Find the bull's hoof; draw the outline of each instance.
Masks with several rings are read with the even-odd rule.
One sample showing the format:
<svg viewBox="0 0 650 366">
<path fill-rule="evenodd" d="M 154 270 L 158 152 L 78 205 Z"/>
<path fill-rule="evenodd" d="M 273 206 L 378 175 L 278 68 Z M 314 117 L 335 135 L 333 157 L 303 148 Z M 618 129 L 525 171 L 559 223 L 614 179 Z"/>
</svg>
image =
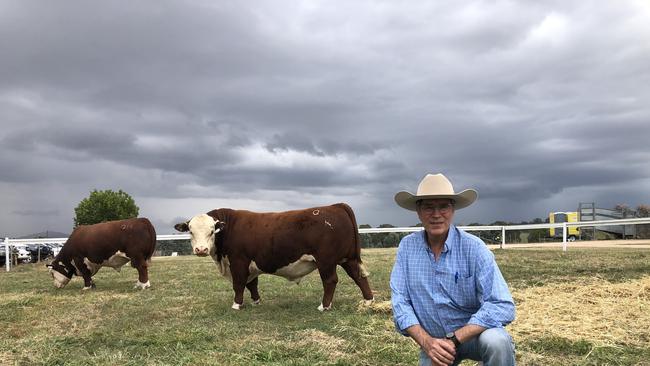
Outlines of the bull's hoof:
<svg viewBox="0 0 650 366">
<path fill-rule="evenodd" d="M 363 303 L 364 306 L 369 306 L 373 304 L 374 302 L 374 298 L 371 299 L 367 300 L 364 300 Z"/>
<path fill-rule="evenodd" d="M 145 282 L 147 283 L 142 283 L 139 281 L 137 281 L 134 287 L 134 289 L 141 289 L 143 290 L 148 288 L 152 285 L 150 285 L 150 281 Z"/>
<path fill-rule="evenodd" d="M 91 290 L 96 288 L 95 284 L 91 284 L 91 286 L 86 286 L 81 289 L 84 291 Z"/>
<path fill-rule="evenodd" d="M 252 305 L 260 305 L 261 301 L 261 299 L 256 299 L 258 300 L 253 300 Z"/>
<path fill-rule="evenodd" d="M 327 310 L 331 310 L 332 305 L 330 303 L 330 306 L 326 307 L 324 307 L 322 303 L 318 306 L 318 308 L 317 309 L 322 312 Z"/>
<path fill-rule="evenodd" d="M 232 309 L 237 310 L 241 310 L 241 309 L 243 306 L 243 304 L 237 304 L 235 301 L 231 307 Z"/>
</svg>

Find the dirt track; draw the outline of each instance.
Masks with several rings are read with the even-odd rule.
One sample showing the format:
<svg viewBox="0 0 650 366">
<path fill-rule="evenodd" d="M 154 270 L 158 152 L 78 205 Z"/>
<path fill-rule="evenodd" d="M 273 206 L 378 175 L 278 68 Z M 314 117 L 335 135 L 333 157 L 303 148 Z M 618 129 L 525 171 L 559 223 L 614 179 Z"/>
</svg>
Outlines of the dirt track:
<svg viewBox="0 0 650 366">
<path fill-rule="evenodd" d="M 589 241 L 583 241 L 567 242 L 567 249 L 574 248 L 635 248 L 650 249 L 650 239 L 644 239 L 642 240 L 611 240 Z M 564 243 L 555 243 L 536 243 L 514 244 L 508 244 L 507 242 L 504 246 L 505 249 L 512 248 L 545 248 L 562 249 Z M 491 244 L 487 246 L 493 249 L 500 248 L 500 245 L 495 245 Z"/>
</svg>

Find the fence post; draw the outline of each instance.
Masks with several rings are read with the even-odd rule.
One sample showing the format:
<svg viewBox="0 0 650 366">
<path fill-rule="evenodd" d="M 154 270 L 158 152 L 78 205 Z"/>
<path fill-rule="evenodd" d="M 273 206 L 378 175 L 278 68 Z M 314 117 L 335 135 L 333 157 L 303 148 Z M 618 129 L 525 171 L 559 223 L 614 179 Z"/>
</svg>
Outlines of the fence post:
<svg viewBox="0 0 650 366">
<path fill-rule="evenodd" d="M 567 223 L 565 222 L 563 222 L 563 227 L 562 225 L 563 233 L 563 251 L 566 251 L 567 249 Z"/>
<path fill-rule="evenodd" d="M 506 229 L 505 231 L 505 226 L 502 226 L 502 239 L 500 247 L 500 249 L 503 249 L 505 244 L 505 235 Z"/>
<path fill-rule="evenodd" d="M 10 270 L 10 265 L 11 257 L 9 253 L 9 238 L 5 238 L 4 242 L 5 248 L 5 259 L 6 271 L 9 272 Z"/>
</svg>

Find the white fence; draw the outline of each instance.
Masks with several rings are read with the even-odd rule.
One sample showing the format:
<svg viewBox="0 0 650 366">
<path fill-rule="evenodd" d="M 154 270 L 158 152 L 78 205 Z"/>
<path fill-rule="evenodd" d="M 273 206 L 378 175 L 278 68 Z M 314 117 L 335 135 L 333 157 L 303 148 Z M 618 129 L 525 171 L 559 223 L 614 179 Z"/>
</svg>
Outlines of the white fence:
<svg viewBox="0 0 650 366">
<path fill-rule="evenodd" d="M 559 228 L 562 228 L 563 234 L 563 251 L 567 251 L 567 227 L 582 227 L 628 225 L 650 224 L 650 218 L 635 218 L 631 219 L 607 220 L 564 223 L 552 223 L 521 225 L 489 226 L 459 226 L 460 229 L 467 231 L 501 231 L 501 240 L 500 248 L 506 248 L 506 231 Z M 4 244 L 6 271 L 10 271 L 10 246 L 14 244 L 24 244 L 65 243 L 68 238 L 45 238 L 23 239 L 14 239 L 4 238 Z M 387 233 L 416 232 L 422 230 L 422 227 L 395 227 L 391 228 L 375 228 L 359 229 L 359 233 Z M 190 234 L 175 234 L 173 235 L 157 235 L 157 241 L 190 239 Z"/>
<path fill-rule="evenodd" d="M 532 224 L 521 225 L 489 226 L 457 226 L 464 231 L 501 231 L 501 241 L 500 248 L 504 248 L 506 244 L 506 231 L 528 230 L 539 229 L 562 228 L 563 236 L 563 251 L 567 251 L 567 227 L 574 227 L 613 226 L 627 225 L 650 224 L 650 218 L 635 218 L 631 219 L 609 220 L 556 223 Z M 398 227 L 396 228 L 379 228 L 359 229 L 359 233 L 379 233 L 402 232 L 416 232 L 422 230 L 422 227 Z"/>
</svg>

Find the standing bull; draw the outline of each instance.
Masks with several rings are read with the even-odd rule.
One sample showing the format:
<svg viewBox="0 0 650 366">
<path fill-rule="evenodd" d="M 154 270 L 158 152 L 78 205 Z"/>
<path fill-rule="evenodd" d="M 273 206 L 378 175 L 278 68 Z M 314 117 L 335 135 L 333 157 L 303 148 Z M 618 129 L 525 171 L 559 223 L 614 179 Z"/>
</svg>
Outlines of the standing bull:
<svg viewBox="0 0 650 366">
<path fill-rule="evenodd" d="M 147 289 L 150 285 L 148 274 L 148 267 L 156 246 L 156 235 L 154 227 L 147 218 L 135 218 L 123 220 L 106 222 L 92 225 L 83 225 L 76 227 L 58 254 L 49 266 L 55 287 L 63 289 L 75 274 L 84 277 L 84 291 L 96 287 L 91 277 L 103 266 L 113 267 L 118 272 L 123 265 L 130 261 L 132 266 L 137 269 L 139 276 L 134 288 Z"/>
<path fill-rule="evenodd" d="M 302 277 L 318 269 L 324 288 L 320 311 L 330 310 L 337 281 L 336 265 L 340 265 L 355 282 L 360 289 L 367 304 L 373 301 L 373 295 L 367 279 L 368 273 L 361 262 L 359 238 L 355 216 L 351 208 L 347 204 L 339 203 L 334 205 L 276 213 L 261 213 L 223 208 L 198 215 L 186 222 L 175 225 L 175 229 L 182 232 L 190 232 L 193 251 L 197 256 L 212 256 L 221 274 L 232 282 L 235 294 L 232 308 L 238 310 L 243 306 L 243 288 L 248 288 L 254 304 L 259 304 L 258 276 L 263 273 L 274 274 L 298 283 Z"/>
</svg>

